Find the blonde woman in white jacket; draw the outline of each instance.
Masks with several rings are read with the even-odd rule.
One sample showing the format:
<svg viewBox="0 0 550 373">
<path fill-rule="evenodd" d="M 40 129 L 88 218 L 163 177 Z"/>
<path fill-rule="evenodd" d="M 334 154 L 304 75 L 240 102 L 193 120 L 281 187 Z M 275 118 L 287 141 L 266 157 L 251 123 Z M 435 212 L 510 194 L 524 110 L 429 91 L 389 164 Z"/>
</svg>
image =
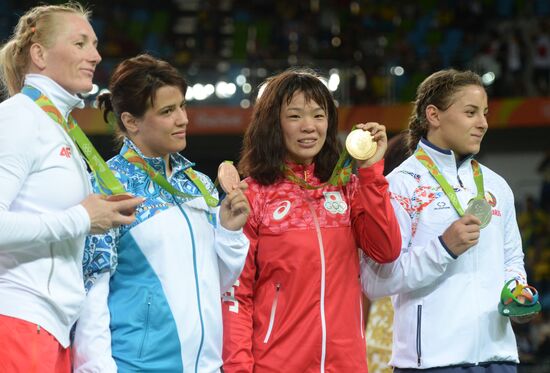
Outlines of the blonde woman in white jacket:
<svg viewBox="0 0 550 373">
<path fill-rule="evenodd" d="M 363 288 L 371 299 L 391 295 L 395 310 L 392 358 L 390 362 L 397 372 L 409 372 L 431 368 L 429 372 L 515 372 L 518 356 L 514 334 L 509 319 L 497 313 L 501 289 L 507 280 L 515 278 L 522 282 L 526 281 L 520 235 L 516 221 L 513 193 L 504 179 L 475 160 L 487 128 L 488 98 L 479 75 L 468 71 L 444 70 L 432 74 L 419 86 L 409 126 L 409 147 L 413 154 L 388 176 L 391 198 L 400 226 L 402 238 L 402 251 L 398 260 L 389 264 L 377 264 L 365 258 L 362 267 Z M 477 203 L 481 214 L 471 215 L 473 203 Z"/>
<path fill-rule="evenodd" d="M 84 106 L 83 100 L 76 94 L 91 91 L 94 71 L 101 58 L 97 50 L 97 39 L 88 19 L 89 14 L 77 2 L 60 5 L 45 5 L 32 8 L 21 17 L 10 40 L 0 49 L 0 61 L 3 85 L 10 97 L 0 104 L 0 372 L 37 372 L 71 372 L 69 332 L 78 317 L 85 297 L 81 267 L 85 235 L 90 232 L 101 232 L 115 225 L 131 223 L 136 218 L 119 213 L 140 203 L 141 198 L 118 202 L 108 202 L 102 196 L 92 194 L 86 166 L 74 142 L 62 125 L 71 122 L 70 111 Z"/>
</svg>

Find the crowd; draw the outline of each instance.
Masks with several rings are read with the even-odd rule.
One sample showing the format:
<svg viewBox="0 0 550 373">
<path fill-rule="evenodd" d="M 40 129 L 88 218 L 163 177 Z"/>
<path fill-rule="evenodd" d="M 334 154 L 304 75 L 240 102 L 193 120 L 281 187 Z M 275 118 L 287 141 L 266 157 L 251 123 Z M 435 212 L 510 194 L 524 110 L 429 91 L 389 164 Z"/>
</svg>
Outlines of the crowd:
<svg viewBox="0 0 550 373">
<path fill-rule="evenodd" d="M 103 63 L 98 66 L 95 81 L 106 88 L 110 72 L 121 59 L 145 51 L 174 63 L 194 83 L 215 83 L 214 77 L 233 81 L 243 68 L 247 73 L 249 82 L 255 87 L 267 76 L 293 65 L 314 66 L 326 72 L 333 68 L 339 69 L 342 83 L 336 98 L 347 104 L 411 102 L 417 85 L 433 71 L 450 67 L 472 69 L 481 75 L 487 73 L 488 91 L 492 97 L 546 96 L 550 94 L 550 7 L 544 0 L 524 2 L 507 0 L 431 1 L 414 2 L 343 0 L 294 2 L 290 1 L 255 1 L 226 0 L 187 2 L 169 1 L 153 3 L 146 1 L 96 1 L 91 4 L 94 13 L 91 21 L 99 39 Z M 6 40 L 17 17 L 34 2 L 9 0 L 0 12 L 0 38 Z M 227 100 L 217 100 L 213 95 L 206 104 L 234 104 Z"/>
</svg>

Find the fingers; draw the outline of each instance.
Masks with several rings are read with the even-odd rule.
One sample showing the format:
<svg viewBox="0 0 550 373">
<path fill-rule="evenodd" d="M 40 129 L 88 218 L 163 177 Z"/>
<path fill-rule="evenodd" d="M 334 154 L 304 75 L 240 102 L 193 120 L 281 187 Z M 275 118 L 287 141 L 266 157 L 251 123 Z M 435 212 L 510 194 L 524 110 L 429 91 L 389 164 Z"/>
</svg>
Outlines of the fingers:
<svg viewBox="0 0 550 373">
<path fill-rule="evenodd" d="M 238 188 L 234 190 L 229 194 L 226 197 L 222 203 L 226 204 L 232 212 L 236 212 L 247 213 L 249 212 L 249 207 L 248 200 L 242 190 L 247 190 L 248 186 L 245 182 L 241 182 Z"/>
<path fill-rule="evenodd" d="M 116 201 L 110 201 L 108 196 L 94 194 L 87 197 L 81 204 L 86 210 L 90 218 L 90 232 L 94 234 L 99 233 L 103 233 L 109 229 L 117 226 L 132 224 L 135 220 L 135 208 L 144 201 L 144 198 L 138 197 L 126 197 L 127 199 Z"/>
<path fill-rule="evenodd" d="M 242 181 L 238 184 L 237 189 L 238 189 L 242 191 L 243 192 L 247 190 L 248 188 L 248 184 L 244 181 Z"/>
<path fill-rule="evenodd" d="M 373 137 L 373 140 L 377 142 L 381 140 L 387 139 L 386 127 L 376 122 L 369 122 L 365 123 L 359 123 L 354 127 L 359 128 L 370 132 Z"/>
<path fill-rule="evenodd" d="M 443 234 L 443 240 L 449 249 L 456 255 L 460 255 L 470 248 L 478 243 L 480 235 L 480 222 L 478 218 L 472 215 L 465 215 L 454 222 L 447 228 Z"/>
<path fill-rule="evenodd" d="M 368 122 L 366 123 L 360 123 L 355 126 L 356 128 L 365 130 L 370 132 L 377 146 L 376 151 L 370 158 L 364 161 L 358 161 L 357 164 L 359 168 L 368 167 L 378 162 L 383 158 L 387 148 L 387 140 L 386 127 L 376 122 Z"/>
<path fill-rule="evenodd" d="M 113 226 L 116 227 L 123 225 L 128 225 L 132 224 L 135 220 L 135 212 L 132 213 L 128 215 L 121 213 L 120 213 L 116 216 L 113 219 Z"/>
<path fill-rule="evenodd" d="M 481 224 L 481 222 L 479 218 L 474 215 L 468 214 L 463 216 L 458 220 L 462 221 L 465 225 L 475 225 L 480 226 Z"/>
<path fill-rule="evenodd" d="M 128 216 L 133 214 L 138 205 L 140 205 L 145 199 L 141 197 L 134 197 L 132 198 L 114 202 L 110 202 L 112 205 L 115 211 L 119 212 L 120 214 Z"/>
</svg>

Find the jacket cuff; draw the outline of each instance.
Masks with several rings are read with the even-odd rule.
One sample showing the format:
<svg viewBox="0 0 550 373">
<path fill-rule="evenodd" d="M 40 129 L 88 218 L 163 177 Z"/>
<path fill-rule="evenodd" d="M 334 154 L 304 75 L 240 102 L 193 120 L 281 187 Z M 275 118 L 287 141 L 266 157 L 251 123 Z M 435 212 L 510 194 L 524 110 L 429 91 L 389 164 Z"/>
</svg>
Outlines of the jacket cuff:
<svg viewBox="0 0 550 373">
<path fill-rule="evenodd" d="M 77 205 L 72 207 L 68 211 L 68 213 L 74 223 L 74 225 L 76 232 L 75 232 L 77 236 L 90 234 L 91 222 L 90 217 L 86 209 L 80 204 Z"/>
<path fill-rule="evenodd" d="M 453 259 L 457 259 L 459 257 L 453 253 L 447 246 L 444 241 L 443 242 L 442 236 L 438 236 L 438 238 L 442 246 L 446 251 Z"/>
<path fill-rule="evenodd" d="M 367 178 L 369 179 L 383 177 L 384 165 L 384 159 L 382 159 L 377 162 L 367 167 L 358 168 L 358 177 L 361 179 Z"/>
</svg>

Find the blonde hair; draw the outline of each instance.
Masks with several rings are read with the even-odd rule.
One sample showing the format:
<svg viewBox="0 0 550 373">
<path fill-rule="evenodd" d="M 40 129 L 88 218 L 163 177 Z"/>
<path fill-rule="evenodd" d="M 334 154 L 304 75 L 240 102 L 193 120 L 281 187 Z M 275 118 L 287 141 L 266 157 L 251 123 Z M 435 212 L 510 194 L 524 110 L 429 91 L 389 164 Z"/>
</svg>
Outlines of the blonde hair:
<svg viewBox="0 0 550 373">
<path fill-rule="evenodd" d="M 12 35 L 0 50 L 1 82 L 3 86 L 4 92 L 11 96 L 19 92 L 23 86 L 24 78 L 30 63 L 29 47 L 35 43 L 39 43 L 46 47 L 50 47 L 53 45 L 58 32 L 60 22 L 54 18 L 60 14 L 76 14 L 81 16 L 88 20 L 91 13 L 80 4 L 75 2 L 67 2 L 69 3 L 58 5 L 43 5 L 34 7 L 27 11 L 19 20 Z"/>
</svg>

